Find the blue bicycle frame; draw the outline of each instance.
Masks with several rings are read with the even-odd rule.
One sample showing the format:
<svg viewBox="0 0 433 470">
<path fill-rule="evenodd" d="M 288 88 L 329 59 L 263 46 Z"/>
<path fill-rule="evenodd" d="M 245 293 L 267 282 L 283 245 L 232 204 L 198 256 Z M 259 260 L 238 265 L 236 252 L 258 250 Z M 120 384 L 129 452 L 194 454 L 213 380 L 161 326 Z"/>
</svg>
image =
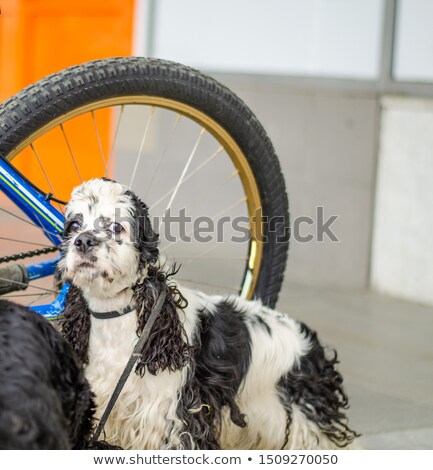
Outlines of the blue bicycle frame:
<svg viewBox="0 0 433 470">
<path fill-rule="evenodd" d="M 48 196 L 40 192 L 13 167 L 7 160 L 0 158 L 0 190 L 17 206 L 26 214 L 33 223 L 41 229 L 46 236 L 53 244 L 58 246 L 61 242 L 64 223 L 64 218 L 62 213 L 52 206 Z M 53 303 L 45 305 L 32 307 L 32 309 L 41 314 L 48 319 L 56 319 L 60 316 L 63 309 L 65 297 L 70 285 L 65 285 L 60 292 L 58 297 Z M 58 258 L 30 265 L 26 267 L 30 281 L 54 274 Z"/>
</svg>

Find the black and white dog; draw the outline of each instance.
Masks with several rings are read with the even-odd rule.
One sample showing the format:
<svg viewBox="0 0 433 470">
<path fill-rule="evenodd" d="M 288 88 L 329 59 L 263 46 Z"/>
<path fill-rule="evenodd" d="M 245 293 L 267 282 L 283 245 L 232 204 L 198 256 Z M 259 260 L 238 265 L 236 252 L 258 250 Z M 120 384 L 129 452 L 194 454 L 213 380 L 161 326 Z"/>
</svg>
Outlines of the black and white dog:
<svg viewBox="0 0 433 470">
<path fill-rule="evenodd" d="M 95 408 L 93 396 L 78 359 L 70 346 L 54 328 L 44 318 L 24 307 L 4 300 L 0 300 L 0 449 L 16 450 L 69 449 L 104 449 L 110 447 L 105 443 L 92 442 L 93 417 Z"/>
<path fill-rule="evenodd" d="M 167 295 L 163 308 L 142 351 L 135 372 L 129 377 L 105 427 L 107 440 L 128 449 L 325 449 L 351 446 L 357 434 L 348 427 L 344 411 L 349 402 L 342 386 L 342 378 L 335 368 L 337 361 L 335 353 L 329 358 L 312 330 L 286 315 L 269 309 L 257 301 L 247 301 L 237 297 L 209 296 L 200 292 L 178 287 L 158 265 L 157 237 L 151 228 L 146 205 L 127 187 L 107 179 L 93 179 L 76 188 L 67 207 L 62 257 L 58 267 L 61 275 L 73 284 L 68 296 L 62 331 L 86 365 L 86 374 L 96 395 L 98 414 L 102 414 L 138 338 L 161 291 L 165 290 Z M 107 313 L 115 311 L 118 317 L 106 319 Z"/>
</svg>

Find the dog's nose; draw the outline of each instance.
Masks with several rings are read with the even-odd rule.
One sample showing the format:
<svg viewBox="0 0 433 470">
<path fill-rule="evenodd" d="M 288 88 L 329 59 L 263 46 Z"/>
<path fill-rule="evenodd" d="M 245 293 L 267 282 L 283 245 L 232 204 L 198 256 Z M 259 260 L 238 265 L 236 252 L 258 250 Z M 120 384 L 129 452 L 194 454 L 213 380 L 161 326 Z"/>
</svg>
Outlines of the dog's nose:
<svg viewBox="0 0 433 470">
<path fill-rule="evenodd" d="M 81 234 L 75 239 L 74 244 L 76 246 L 77 250 L 83 253 L 87 253 L 87 252 L 92 250 L 94 246 L 95 246 L 99 245 L 99 241 L 93 234 L 86 232 L 85 232 Z"/>
</svg>

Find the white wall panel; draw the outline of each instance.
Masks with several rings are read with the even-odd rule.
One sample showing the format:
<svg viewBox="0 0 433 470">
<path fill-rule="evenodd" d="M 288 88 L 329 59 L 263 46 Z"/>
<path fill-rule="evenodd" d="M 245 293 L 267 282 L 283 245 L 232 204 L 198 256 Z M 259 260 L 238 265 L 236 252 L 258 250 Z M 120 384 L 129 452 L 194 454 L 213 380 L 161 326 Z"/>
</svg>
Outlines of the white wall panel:
<svg viewBox="0 0 433 470">
<path fill-rule="evenodd" d="M 372 284 L 377 290 L 416 301 L 433 304 L 433 101 L 398 98 L 384 99 L 381 127 L 376 208 L 374 230 L 372 268 Z"/>
<path fill-rule="evenodd" d="M 384 0 L 157 0 L 154 56 L 170 59 L 213 71 L 303 75 L 371 79 L 377 77 L 380 52 L 381 30 Z"/>
</svg>

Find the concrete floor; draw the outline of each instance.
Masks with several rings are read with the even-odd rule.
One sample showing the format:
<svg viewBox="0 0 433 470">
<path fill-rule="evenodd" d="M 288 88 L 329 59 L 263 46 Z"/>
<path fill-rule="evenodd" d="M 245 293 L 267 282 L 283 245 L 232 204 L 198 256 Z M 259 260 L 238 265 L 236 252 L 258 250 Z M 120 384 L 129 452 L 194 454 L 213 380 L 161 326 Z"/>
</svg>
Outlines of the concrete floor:
<svg viewBox="0 0 433 470">
<path fill-rule="evenodd" d="M 349 420 L 351 427 L 362 434 L 361 445 L 367 449 L 433 449 L 433 308 L 387 297 L 375 293 L 296 285 L 287 283 L 281 291 L 278 309 L 306 323 L 318 332 L 323 344 L 337 349 L 341 363 L 340 367 L 350 399 Z"/>
</svg>

